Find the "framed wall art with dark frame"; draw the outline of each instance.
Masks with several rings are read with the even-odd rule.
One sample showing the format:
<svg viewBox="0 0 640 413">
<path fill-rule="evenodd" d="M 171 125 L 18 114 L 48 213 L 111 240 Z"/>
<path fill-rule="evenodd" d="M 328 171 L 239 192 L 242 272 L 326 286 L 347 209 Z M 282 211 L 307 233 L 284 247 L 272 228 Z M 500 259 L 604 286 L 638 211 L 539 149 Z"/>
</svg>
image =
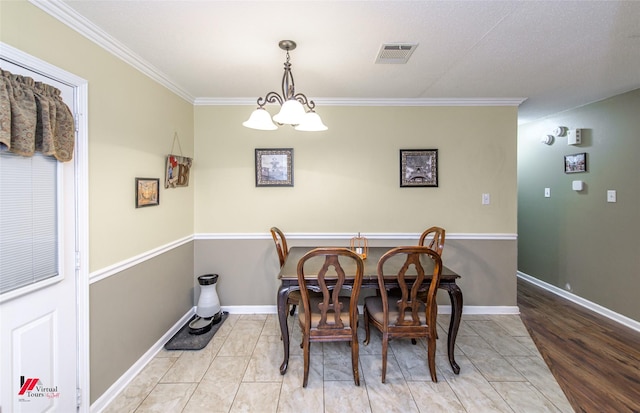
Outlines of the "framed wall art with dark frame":
<svg viewBox="0 0 640 413">
<path fill-rule="evenodd" d="M 576 154 L 564 155 L 564 163 L 565 173 L 579 173 L 587 171 L 587 153 L 578 153 Z"/>
<path fill-rule="evenodd" d="M 135 204 L 136 208 L 155 206 L 159 205 L 159 178 L 135 178 L 136 185 L 135 190 Z"/>
<path fill-rule="evenodd" d="M 438 149 L 400 149 L 400 187 L 438 187 Z"/>
<path fill-rule="evenodd" d="M 293 148 L 257 148 L 255 151 L 255 163 L 256 187 L 271 186 L 293 186 Z"/>
</svg>

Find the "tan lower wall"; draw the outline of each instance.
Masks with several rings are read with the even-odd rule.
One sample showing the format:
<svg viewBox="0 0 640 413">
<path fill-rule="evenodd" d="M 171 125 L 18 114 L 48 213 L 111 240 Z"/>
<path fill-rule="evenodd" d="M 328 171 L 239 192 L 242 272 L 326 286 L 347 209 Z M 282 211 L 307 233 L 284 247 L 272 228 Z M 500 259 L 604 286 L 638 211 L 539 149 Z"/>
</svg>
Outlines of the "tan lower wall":
<svg viewBox="0 0 640 413">
<path fill-rule="evenodd" d="M 90 285 L 90 358 L 91 404 L 111 386 L 183 316 L 193 307 L 194 285 L 193 270 L 194 245 L 192 241 L 109 277 Z"/>
<path fill-rule="evenodd" d="M 217 290 L 222 306 L 275 305 L 278 286 L 277 276 L 279 269 L 279 265 L 273 241 L 269 238 L 263 239 L 199 239 L 195 241 L 194 260 L 195 276 L 210 273 L 219 273 Z M 461 275 L 459 285 L 463 293 L 465 306 L 516 306 L 517 240 L 513 239 L 457 239 L 452 236 L 447 238 L 443 258 L 444 264 Z M 348 246 L 348 239 L 308 239 L 288 239 L 289 246 Z M 414 241 L 408 240 L 388 239 L 384 240 L 376 239 L 369 245 L 384 246 L 410 245 L 417 243 L 418 235 Z M 440 302 L 449 303 L 446 294 Z"/>
</svg>

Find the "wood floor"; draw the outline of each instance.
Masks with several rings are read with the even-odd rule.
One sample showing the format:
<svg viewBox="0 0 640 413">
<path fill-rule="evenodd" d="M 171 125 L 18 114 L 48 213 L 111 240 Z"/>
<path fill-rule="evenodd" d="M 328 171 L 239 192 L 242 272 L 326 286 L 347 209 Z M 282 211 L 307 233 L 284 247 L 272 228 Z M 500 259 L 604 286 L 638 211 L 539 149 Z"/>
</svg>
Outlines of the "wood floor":
<svg viewBox="0 0 640 413">
<path fill-rule="evenodd" d="M 518 279 L 518 303 L 523 321 L 544 359 L 576 412 L 640 412 L 640 332 L 635 331 L 528 282 Z"/>
</svg>

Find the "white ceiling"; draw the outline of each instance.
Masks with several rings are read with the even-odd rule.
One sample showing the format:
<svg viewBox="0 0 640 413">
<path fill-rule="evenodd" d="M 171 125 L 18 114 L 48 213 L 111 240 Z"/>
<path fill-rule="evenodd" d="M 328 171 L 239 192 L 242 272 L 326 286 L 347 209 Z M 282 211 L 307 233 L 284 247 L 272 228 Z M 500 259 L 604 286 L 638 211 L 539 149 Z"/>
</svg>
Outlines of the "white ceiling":
<svg viewBox="0 0 640 413">
<path fill-rule="evenodd" d="M 640 1 L 254 1 L 163 0 L 157 1 L 31 0 L 36 4 L 135 65 L 193 103 L 250 102 L 272 90 L 279 92 L 285 54 L 277 45 L 281 39 L 292 39 L 299 45 L 291 54 L 292 71 L 296 82 L 296 90 L 315 100 L 321 113 L 320 102 L 409 104 L 442 99 L 524 100 L 519 109 L 520 123 L 599 100 L 640 87 Z M 383 65 L 374 63 L 382 43 L 419 43 L 407 64 Z"/>
</svg>

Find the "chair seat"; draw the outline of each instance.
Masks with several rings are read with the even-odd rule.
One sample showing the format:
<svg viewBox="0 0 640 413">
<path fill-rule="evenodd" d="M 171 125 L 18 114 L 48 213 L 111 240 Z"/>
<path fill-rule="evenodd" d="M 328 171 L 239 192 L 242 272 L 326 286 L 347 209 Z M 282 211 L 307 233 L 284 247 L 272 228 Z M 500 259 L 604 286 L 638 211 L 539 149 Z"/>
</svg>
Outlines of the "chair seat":
<svg viewBox="0 0 640 413">
<path fill-rule="evenodd" d="M 299 290 L 294 290 L 289 292 L 288 299 L 289 304 L 293 304 L 298 305 L 301 301 L 301 294 Z M 313 291 L 310 291 L 310 296 L 317 296 L 321 297 L 321 293 Z"/>
<path fill-rule="evenodd" d="M 317 328 L 321 319 L 321 315 L 318 309 L 318 305 L 322 302 L 322 294 L 316 294 L 310 295 L 309 302 L 311 310 L 311 328 Z M 350 303 L 350 297 L 339 296 L 339 301 L 342 305 L 342 321 L 345 329 L 350 327 L 350 321 L 348 315 L 348 311 Z M 304 320 L 305 314 L 303 305 L 300 305 L 298 314 L 301 325 L 304 324 Z M 334 321 L 334 313 L 330 312 L 327 316 L 327 323 L 331 325 Z"/>
<path fill-rule="evenodd" d="M 298 304 L 301 300 L 301 294 L 299 290 L 294 290 L 289 292 L 288 298 L 289 302 L 295 302 L 295 304 Z"/>
<path fill-rule="evenodd" d="M 370 296 L 365 298 L 365 305 L 369 312 L 370 317 L 377 321 L 378 323 L 382 324 L 384 316 L 382 298 L 378 296 Z M 396 303 L 401 298 L 398 296 L 388 296 L 389 318 L 389 324 L 394 326 L 399 314 Z M 421 303 L 418 313 L 421 325 L 426 325 L 426 307 L 424 303 Z M 411 320 L 409 314 L 407 319 Z"/>
</svg>

